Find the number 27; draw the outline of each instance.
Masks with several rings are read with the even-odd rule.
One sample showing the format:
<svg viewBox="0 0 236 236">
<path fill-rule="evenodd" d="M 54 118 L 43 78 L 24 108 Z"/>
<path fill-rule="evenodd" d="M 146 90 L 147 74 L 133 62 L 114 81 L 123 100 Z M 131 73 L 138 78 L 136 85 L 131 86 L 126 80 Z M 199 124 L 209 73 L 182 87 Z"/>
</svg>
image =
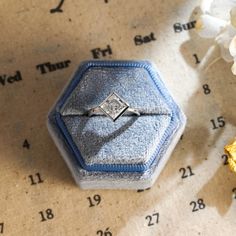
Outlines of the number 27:
<svg viewBox="0 0 236 236">
<path fill-rule="evenodd" d="M 158 224 L 159 220 L 159 213 L 153 213 L 152 215 L 148 215 L 144 218 L 147 220 L 148 220 L 148 226 L 153 226 L 154 224 Z M 154 219 L 155 217 L 155 221 Z"/>
</svg>

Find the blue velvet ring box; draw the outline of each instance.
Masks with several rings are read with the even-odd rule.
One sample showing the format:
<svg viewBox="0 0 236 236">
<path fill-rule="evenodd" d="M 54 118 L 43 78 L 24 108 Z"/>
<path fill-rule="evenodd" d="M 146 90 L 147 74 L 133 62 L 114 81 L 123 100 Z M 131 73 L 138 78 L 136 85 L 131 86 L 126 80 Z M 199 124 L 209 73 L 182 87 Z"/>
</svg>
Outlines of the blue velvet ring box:
<svg viewBox="0 0 236 236">
<path fill-rule="evenodd" d="M 186 121 L 185 116 L 173 99 L 164 85 L 154 65 L 146 61 L 86 61 L 81 64 L 69 83 L 50 112 L 48 118 L 48 128 L 53 138 L 72 173 L 78 185 L 82 188 L 108 188 L 141 189 L 150 187 L 154 182 L 167 161 L 171 153 L 179 139 L 184 129 Z M 124 115 L 120 117 L 114 122 L 108 117 L 100 115 L 89 117 L 86 112 L 90 109 L 97 106 L 103 102 L 113 91 L 124 99 L 130 107 L 140 110 L 141 116 L 131 115 Z"/>
</svg>

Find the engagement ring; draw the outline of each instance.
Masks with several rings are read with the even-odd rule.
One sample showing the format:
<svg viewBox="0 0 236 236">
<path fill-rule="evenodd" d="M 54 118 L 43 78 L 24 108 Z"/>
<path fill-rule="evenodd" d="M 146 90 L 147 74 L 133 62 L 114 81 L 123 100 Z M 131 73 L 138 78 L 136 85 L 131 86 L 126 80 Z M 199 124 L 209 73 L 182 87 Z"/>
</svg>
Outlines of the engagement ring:
<svg viewBox="0 0 236 236">
<path fill-rule="evenodd" d="M 88 116 L 99 115 L 105 115 L 115 121 L 121 116 L 125 113 L 130 115 L 134 114 L 139 116 L 140 114 L 138 110 L 130 108 L 128 104 L 120 97 L 114 92 L 113 92 L 98 106 L 93 108 L 88 111 Z"/>
</svg>

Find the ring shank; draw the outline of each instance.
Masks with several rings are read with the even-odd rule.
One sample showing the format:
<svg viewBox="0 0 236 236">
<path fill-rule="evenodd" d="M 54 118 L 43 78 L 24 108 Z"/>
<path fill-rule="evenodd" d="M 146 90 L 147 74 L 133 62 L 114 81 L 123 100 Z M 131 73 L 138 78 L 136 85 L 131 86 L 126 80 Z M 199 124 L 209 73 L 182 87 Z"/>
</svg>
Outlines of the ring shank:
<svg viewBox="0 0 236 236">
<path fill-rule="evenodd" d="M 88 115 L 89 117 L 94 116 L 98 116 L 105 115 L 103 111 L 102 111 L 100 107 L 96 107 L 94 108 L 93 108 L 88 111 Z M 140 112 L 136 109 L 130 108 L 131 107 L 127 108 L 125 112 L 123 113 L 126 115 L 135 115 L 140 116 Z"/>
</svg>

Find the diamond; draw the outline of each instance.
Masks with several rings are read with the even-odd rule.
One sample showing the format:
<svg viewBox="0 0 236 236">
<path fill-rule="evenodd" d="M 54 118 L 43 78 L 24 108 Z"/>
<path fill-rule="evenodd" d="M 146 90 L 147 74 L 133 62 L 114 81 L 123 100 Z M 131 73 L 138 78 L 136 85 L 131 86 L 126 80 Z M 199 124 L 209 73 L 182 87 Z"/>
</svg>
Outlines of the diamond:
<svg viewBox="0 0 236 236">
<path fill-rule="evenodd" d="M 106 115 L 114 121 L 118 119 L 129 107 L 129 105 L 121 98 L 115 93 L 113 92 L 101 103 L 99 107 L 103 112 Z"/>
</svg>

